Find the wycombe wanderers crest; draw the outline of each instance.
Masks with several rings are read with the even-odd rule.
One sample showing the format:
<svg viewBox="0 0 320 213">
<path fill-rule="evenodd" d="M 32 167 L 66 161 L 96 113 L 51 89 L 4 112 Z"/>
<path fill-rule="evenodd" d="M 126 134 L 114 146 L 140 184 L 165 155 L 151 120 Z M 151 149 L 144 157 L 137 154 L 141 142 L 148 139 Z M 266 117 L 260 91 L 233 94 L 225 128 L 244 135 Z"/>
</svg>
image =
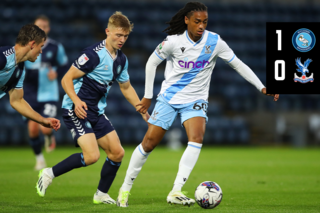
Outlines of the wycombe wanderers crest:
<svg viewBox="0 0 320 213">
<path fill-rule="evenodd" d="M 297 30 L 294 34 L 292 38 L 292 43 L 295 49 L 301 52 L 307 52 L 311 50 L 315 45 L 316 41 L 316 38 L 314 34 L 311 30 L 304 28 Z"/>
<path fill-rule="evenodd" d="M 295 61 L 298 68 L 297 71 L 301 73 L 302 75 L 300 78 L 295 72 L 294 77 L 294 82 L 298 82 L 303 83 L 313 82 L 314 81 L 313 74 L 312 72 L 307 78 L 306 73 L 309 73 L 308 67 L 309 65 L 312 61 L 311 59 L 307 59 L 304 63 L 303 65 L 301 62 L 301 58 L 297 58 Z"/>
</svg>

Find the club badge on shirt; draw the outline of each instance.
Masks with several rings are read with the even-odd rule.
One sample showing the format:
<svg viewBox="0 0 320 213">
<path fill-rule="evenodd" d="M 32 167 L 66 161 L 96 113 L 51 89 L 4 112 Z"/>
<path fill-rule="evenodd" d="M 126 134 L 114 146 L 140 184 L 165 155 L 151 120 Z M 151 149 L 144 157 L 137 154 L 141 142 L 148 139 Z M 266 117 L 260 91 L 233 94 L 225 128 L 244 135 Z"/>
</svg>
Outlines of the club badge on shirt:
<svg viewBox="0 0 320 213">
<path fill-rule="evenodd" d="M 78 60 L 79 65 L 83 65 L 90 59 L 85 55 L 87 54 L 84 54 L 80 56 Z"/>
</svg>

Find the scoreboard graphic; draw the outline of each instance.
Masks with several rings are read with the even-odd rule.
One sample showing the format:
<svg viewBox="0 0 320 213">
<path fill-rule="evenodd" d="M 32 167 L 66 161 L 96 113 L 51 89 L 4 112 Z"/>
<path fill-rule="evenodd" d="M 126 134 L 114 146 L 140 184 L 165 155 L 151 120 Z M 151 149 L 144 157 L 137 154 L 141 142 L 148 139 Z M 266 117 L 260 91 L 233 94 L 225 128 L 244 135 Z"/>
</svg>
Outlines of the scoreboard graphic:
<svg viewBox="0 0 320 213">
<path fill-rule="evenodd" d="M 291 22 L 268 22 L 266 26 L 266 57 L 266 83 L 267 93 L 272 94 L 320 94 L 320 23 L 314 22 L 310 22 L 306 23 L 300 22 L 295 23 Z"/>
</svg>

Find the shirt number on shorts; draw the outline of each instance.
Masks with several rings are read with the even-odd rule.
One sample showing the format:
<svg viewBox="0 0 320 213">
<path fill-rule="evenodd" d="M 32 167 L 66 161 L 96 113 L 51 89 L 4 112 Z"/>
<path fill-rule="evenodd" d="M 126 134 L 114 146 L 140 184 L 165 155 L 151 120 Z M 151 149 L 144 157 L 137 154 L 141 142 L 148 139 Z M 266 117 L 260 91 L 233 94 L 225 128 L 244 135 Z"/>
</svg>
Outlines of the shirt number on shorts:
<svg viewBox="0 0 320 213">
<path fill-rule="evenodd" d="M 207 112 L 207 104 L 205 103 L 195 103 L 193 107 L 193 109 L 197 110 L 201 110 L 202 109 L 206 114 Z"/>
<path fill-rule="evenodd" d="M 55 117 L 57 113 L 57 107 L 55 105 L 49 104 L 45 104 L 44 107 L 44 112 L 42 112 L 46 115 L 50 117 Z"/>
</svg>

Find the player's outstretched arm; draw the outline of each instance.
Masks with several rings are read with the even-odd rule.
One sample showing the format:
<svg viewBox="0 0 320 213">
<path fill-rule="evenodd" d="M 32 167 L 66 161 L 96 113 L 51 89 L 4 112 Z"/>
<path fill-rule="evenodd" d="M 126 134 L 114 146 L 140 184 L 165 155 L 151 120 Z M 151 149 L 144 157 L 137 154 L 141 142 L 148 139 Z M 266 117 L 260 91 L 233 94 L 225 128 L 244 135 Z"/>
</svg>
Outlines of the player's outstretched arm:
<svg viewBox="0 0 320 213">
<path fill-rule="evenodd" d="M 274 97 L 274 101 L 277 101 L 279 98 L 279 94 L 268 94 L 266 93 L 266 89 L 265 87 L 260 80 L 250 68 L 238 58 L 236 56 L 229 46 L 228 46 L 224 40 L 220 39 L 217 46 L 218 46 L 219 52 L 219 57 L 221 58 L 234 69 L 244 78 L 253 85 L 262 93 L 269 96 L 273 96 Z"/>
<path fill-rule="evenodd" d="M 84 119 L 87 115 L 86 111 L 84 110 L 88 110 L 86 103 L 82 101 L 81 100 L 77 95 L 74 89 L 74 87 L 73 80 L 76 79 L 80 78 L 86 74 L 73 66 L 71 66 L 71 67 L 67 73 L 64 76 L 61 81 L 61 84 L 64 90 L 73 102 L 75 106 L 74 111 L 76 114 L 80 119 Z"/>
<path fill-rule="evenodd" d="M 253 85 L 261 92 L 265 95 L 272 96 L 274 97 L 274 101 L 277 101 L 279 98 L 279 94 L 268 94 L 266 93 L 266 89 L 262 83 L 252 70 L 245 64 L 239 59 L 236 56 L 233 61 L 228 64 L 233 68 L 244 78 Z"/>
<path fill-rule="evenodd" d="M 145 115 L 147 113 L 144 113 L 140 112 L 140 109 L 141 107 L 139 106 L 140 100 L 135 90 L 132 86 L 130 82 L 131 81 L 128 81 L 124 83 L 119 83 L 120 89 L 122 93 L 127 100 L 131 105 L 135 107 L 136 111 L 137 111 L 141 113 L 142 116 L 145 121 L 147 122 L 149 114 Z"/>
<path fill-rule="evenodd" d="M 10 101 L 11 106 L 22 115 L 28 118 L 29 119 L 34 121 L 44 126 L 45 127 L 52 128 L 57 131 L 60 127 L 60 121 L 54 118 L 45 118 L 43 117 L 32 109 L 30 105 L 23 99 L 23 95 L 24 93 L 22 88 L 20 89 L 13 89 L 9 91 Z"/>
</svg>

